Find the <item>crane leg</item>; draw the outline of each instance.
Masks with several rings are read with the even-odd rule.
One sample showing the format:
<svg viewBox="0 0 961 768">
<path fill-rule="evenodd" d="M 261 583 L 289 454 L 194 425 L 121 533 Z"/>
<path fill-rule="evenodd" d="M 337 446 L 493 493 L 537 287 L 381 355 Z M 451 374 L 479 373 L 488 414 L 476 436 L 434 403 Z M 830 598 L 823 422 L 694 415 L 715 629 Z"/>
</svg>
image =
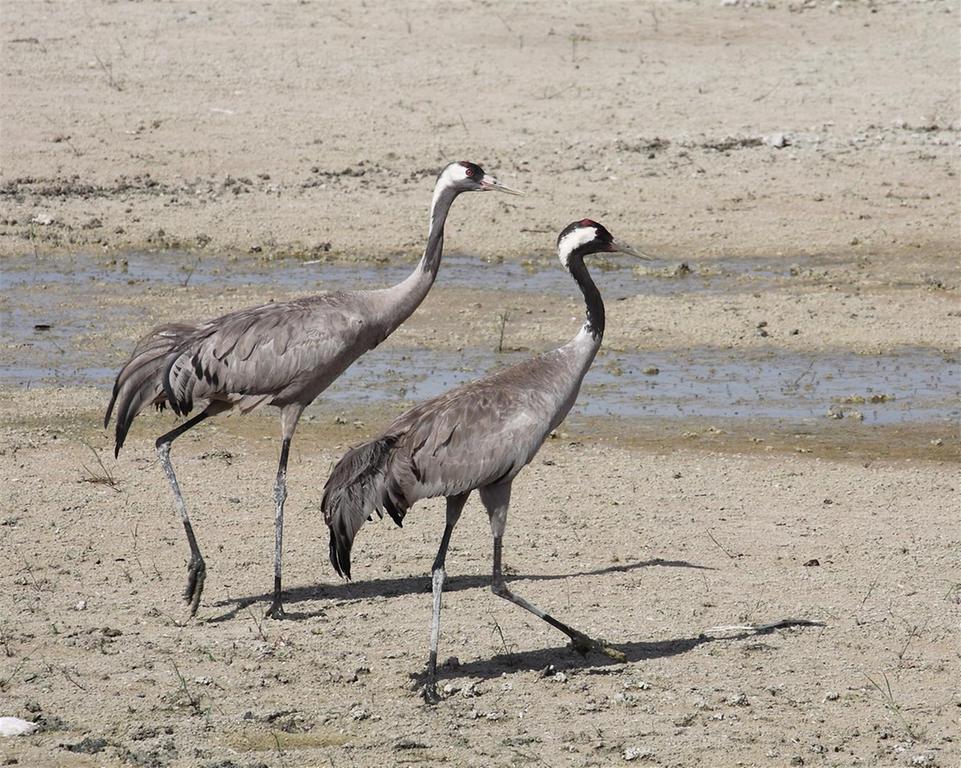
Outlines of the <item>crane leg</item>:
<svg viewBox="0 0 961 768">
<path fill-rule="evenodd" d="M 283 531 L 283 514 L 285 501 L 287 496 L 286 481 L 287 464 L 289 455 L 290 438 L 284 438 L 282 444 L 279 465 L 276 479 L 274 496 L 275 502 L 275 541 L 274 564 L 274 587 L 272 603 L 264 615 L 274 619 L 282 619 L 286 616 L 282 601 L 282 583 L 281 574 Z"/>
<path fill-rule="evenodd" d="M 623 662 L 627 659 L 622 652 L 592 638 L 560 621 L 538 607 L 511 591 L 504 581 L 502 571 L 502 542 L 505 529 L 510 495 L 510 487 L 481 488 L 481 498 L 489 514 L 493 537 L 493 572 L 491 589 L 494 594 L 511 602 L 530 612 L 564 633 L 570 638 L 572 647 L 581 654 L 596 650 L 615 660 Z"/>
<path fill-rule="evenodd" d="M 157 439 L 156 448 L 164 472 L 173 491 L 175 507 L 180 516 L 184 526 L 191 553 L 191 557 L 188 566 L 188 578 L 184 596 L 190 607 L 190 615 L 194 616 L 198 609 L 205 579 L 206 566 L 198 546 L 191 522 L 188 515 L 176 475 L 170 461 L 170 444 L 178 437 L 207 418 L 223 409 L 212 404 L 203 411 Z"/>
<path fill-rule="evenodd" d="M 285 613 L 282 602 L 282 577 L 283 526 L 284 506 L 287 496 L 287 465 L 291 440 L 304 407 L 297 402 L 283 407 L 281 413 L 282 443 L 280 457 L 274 490 L 275 510 L 274 590 L 271 604 L 265 614 L 268 618 L 284 619 Z"/>
<path fill-rule="evenodd" d="M 430 637 L 430 649 L 426 680 L 423 692 L 426 703 L 434 704 L 439 701 L 436 686 L 437 651 L 439 639 L 441 603 L 443 585 L 446 578 L 445 563 L 447 551 L 453 529 L 458 521 L 469 495 L 469 493 L 462 495 L 447 497 L 446 522 L 440 545 L 432 567 L 432 580 L 433 606 Z"/>
</svg>

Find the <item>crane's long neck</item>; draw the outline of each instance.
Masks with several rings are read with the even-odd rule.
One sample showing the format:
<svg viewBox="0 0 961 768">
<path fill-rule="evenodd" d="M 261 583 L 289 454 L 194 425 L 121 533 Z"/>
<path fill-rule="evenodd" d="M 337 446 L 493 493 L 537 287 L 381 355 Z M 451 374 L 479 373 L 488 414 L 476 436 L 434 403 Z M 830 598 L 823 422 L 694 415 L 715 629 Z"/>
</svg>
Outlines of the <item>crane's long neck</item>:
<svg viewBox="0 0 961 768">
<path fill-rule="evenodd" d="M 605 312 L 600 293 L 590 276 L 580 254 L 571 254 L 566 261 L 569 271 L 584 295 L 586 316 L 585 322 L 577 334 L 565 345 L 557 350 L 560 367 L 554 380 L 556 409 L 551 418 L 549 427 L 553 429 L 562 422 L 575 402 L 584 377 L 590 368 L 601 345 L 605 322 Z"/>
<path fill-rule="evenodd" d="M 403 281 L 378 293 L 385 299 L 384 313 L 385 332 L 390 333 L 409 317 L 427 295 L 437 275 L 443 251 L 445 223 L 452 203 L 459 191 L 440 180 L 435 187 L 431 207 L 427 242 L 423 255 L 412 273 Z"/>
<path fill-rule="evenodd" d="M 568 268 L 573 278 L 583 293 L 586 310 L 586 319 L 581 331 L 590 336 L 596 347 L 600 346 L 605 328 L 605 307 L 600 293 L 592 279 L 580 255 L 572 255 L 568 261 Z"/>
<path fill-rule="evenodd" d="M 436 276 L 439 267 L 443 249 L 445 223 L 451 206 L 458 193 L 455 189 L 439 180 L 434 191 L 430 212 L 428 238 L 424 253 L 412 277 L 419 273 L 428 274 L 431 282 Z"/>
</svg>

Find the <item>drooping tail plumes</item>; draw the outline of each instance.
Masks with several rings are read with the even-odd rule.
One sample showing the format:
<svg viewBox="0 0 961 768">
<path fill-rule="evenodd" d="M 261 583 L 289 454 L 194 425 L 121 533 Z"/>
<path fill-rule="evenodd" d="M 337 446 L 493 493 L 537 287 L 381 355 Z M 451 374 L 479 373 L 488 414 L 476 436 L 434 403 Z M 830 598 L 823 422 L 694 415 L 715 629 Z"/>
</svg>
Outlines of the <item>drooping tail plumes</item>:
<svg viewBox="0 0 961 768">
<path fill-rule="evenodd" d="M 149 403 L 163 404 L 165 398 L 162 380 L 166 357 L 196 328 L 185 324 L 172 323 L 157 327 L 139 341 L 130 359 L 118 373 L 114 386 L 112 396 L 105 415 L 104 426 L 107 427 L 116 405 L 115 457 L 119 454 L 134 418 Z"/>
<path fill-rule="evenodd" d="M 382 517 L 385 510 L 400 527 L 409 505 L 392 491 L 387 474 L 389 460 L 396 441 L 395 436 L 386 436 L 356 447 L 347 452 L 335 466 L 326 484 L 321 505 L 325 521 L 330 529 L 330 561 L 337 573 L 343 577 L 350 579 L 350 554 L 354 538 L 364 522 L 376 514 Z"/>
</svg>

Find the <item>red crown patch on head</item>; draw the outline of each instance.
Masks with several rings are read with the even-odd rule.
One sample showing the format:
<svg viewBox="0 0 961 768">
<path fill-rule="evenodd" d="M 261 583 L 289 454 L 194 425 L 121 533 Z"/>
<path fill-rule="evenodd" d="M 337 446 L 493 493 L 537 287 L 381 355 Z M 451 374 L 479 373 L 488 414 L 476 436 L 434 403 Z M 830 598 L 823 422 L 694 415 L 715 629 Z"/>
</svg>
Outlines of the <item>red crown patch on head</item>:
<svg viewBox="0 0 961 768">
<path fill-rule="evenodd" d="M 478 166 L 476 164 L 469 161 L 459 161 L 459 163 L 465 170 L 466 177 L 478 177 L 483 176 L 483 170 Z"/>
</svg>

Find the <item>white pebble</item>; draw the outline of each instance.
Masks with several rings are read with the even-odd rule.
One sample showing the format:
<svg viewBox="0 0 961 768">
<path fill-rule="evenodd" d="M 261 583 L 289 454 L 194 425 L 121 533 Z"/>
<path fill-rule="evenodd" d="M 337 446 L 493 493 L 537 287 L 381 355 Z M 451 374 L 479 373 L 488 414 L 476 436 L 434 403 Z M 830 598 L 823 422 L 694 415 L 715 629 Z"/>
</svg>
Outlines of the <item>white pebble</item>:
<svg viewBox="0 0 961 768">
<path fill-rule="evenodd" d="M 0 736 L 9 737 L 30 734 L 39 728 L 38 724 L 20 719 L 15 717 L 0 717 Z"/>
</svg>

